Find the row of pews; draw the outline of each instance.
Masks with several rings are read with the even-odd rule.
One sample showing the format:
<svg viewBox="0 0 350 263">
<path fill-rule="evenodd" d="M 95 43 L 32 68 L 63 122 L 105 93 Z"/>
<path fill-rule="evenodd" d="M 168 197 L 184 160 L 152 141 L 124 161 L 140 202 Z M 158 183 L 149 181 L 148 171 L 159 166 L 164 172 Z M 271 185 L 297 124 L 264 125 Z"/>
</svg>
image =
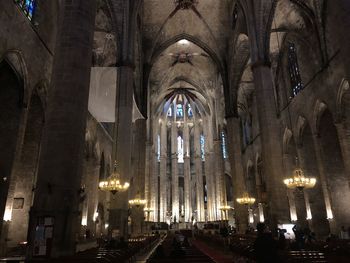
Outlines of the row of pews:
<svg viewBox="0 0 350 263">
<path fill-rule="evenodd" d="M 70 257 L 64 257 L 56 259 L 45 260 L 41 259 L 36 260 L 24 261 L 27 263 L 63 263 L 61 262 L 68 263 L 126 263 L 135 262 L 136 257 L 138 254 L 143 253 L 148 249 L 150 249 L 155 242 L 157 242 L 158 238 L 157 236 L 152 236 L 148 237 L 143 237 L 131 239 L 122 247 L 118 248 L 114 248 L 110 246 L 105 246 L 98 248 L 92 249 L 82 252 L 80 252 Z"/>
<path fill-rule="evenodd" d="M 328 263 L 327 262 L 347 263 L 350 262 L 350 240 L 334 240 L 330 242 L 320 242 L 314 243 L 312 246 L 308 245 L 304 250 L 295 250 L 292 248 L 288 248 L 279 250 L 279 261 L 288 263 L 301 262 Z M 233 258 L 238 259 L 243 259 L 247 262 L 255 262 L 255 257 L 254 246 L 253 246 L 256 236 L 252 235 L 234 235 L 227 238 L 223 238 L 219 235 L 211 235 L 203 234 L 198 233 L 197 237 L 208 245 L 218 247 L 225 247 L 233 252 Z"/>
</svg>

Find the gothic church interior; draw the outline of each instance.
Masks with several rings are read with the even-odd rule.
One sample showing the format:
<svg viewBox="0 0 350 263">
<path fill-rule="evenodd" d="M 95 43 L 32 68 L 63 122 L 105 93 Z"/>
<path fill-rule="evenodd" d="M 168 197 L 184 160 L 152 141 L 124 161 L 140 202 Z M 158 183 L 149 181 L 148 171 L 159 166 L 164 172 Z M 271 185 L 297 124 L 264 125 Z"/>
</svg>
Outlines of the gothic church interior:
<svg viewBox="0 0 350 263">
<path fill-rule="evenodd" d="M 0 257 L 20 256 L 32 262 L 37 258 L 53 259 L 63 257 L 76 257 L 78 251 L 96 250 L 102 241 L 126 240 L 131 251 L 138 252 L 137 247 L 150 249 L 181 233 L 212 246 L 209 237 L 223 242 L 238 235 L 254 237 L 257 225 L 264 222 L 277 238 L 276 228 L 286 229 L 286 238 L 293 234 L 292 226 L 309 229 L 320 243 L 333 236 L 340 242 L 350 237 L 338 235 L 350 228 L 350 4 L 347 0 L 51 0 L 2 0 L 0 6 Z M 230 232 L 229 236 L 223 235 L 223 228 Z M 192 245 L 201 251 L 201 247 L 193 241 Z M 204 257 L 201 262 L 214 262 Z"/>
</svg>

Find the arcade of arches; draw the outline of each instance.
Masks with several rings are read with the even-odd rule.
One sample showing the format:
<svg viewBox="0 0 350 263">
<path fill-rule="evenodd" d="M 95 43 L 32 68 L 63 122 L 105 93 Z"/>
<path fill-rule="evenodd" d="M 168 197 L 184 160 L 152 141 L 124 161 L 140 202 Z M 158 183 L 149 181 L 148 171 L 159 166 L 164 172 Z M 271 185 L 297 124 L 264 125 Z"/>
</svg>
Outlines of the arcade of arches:
<svg viewBox="0 0 350 263">
<path fill-rule="evenodd" d="M 332 233 L 338 235 L 341 227 L 350 227 L 350 16 L 349 0 L 176 0 L 43 0 L 21 1 L 3 0 L 0 4 L 0 238 L 2 252 L 26 241 L 33 249 L 44 230 L 50 238 L 50 249 L 39 247 L 28 254 L 47 253 L 54 257 L 73 254 L 79 241 L 106 236 L 138 236 L 160 229 L 201 229 L 210 223 L 225 223 L 242 232 L 260 222 L 267 222 L 272 230 L 279 225 L 297 224 L 308 227 L 321 239 Z M 288 189 L 282 180 L 292 176 L 295 167 L 300 167 L 307 177 L 316 178 L 316 185 L 312 189 L 297 190 Z M 107 180 L 114 170 L 119 174 L 121 183 L 130 183 L 128 190 L 112 193 L 99 188 L 99 182 Z M 245 193 L 257 200 L 251 205 L 241 205 L 235 201 Z M 137 198 L 145 200 L 144 206 L 130 206 L 128 200 Z"/>
</svg>

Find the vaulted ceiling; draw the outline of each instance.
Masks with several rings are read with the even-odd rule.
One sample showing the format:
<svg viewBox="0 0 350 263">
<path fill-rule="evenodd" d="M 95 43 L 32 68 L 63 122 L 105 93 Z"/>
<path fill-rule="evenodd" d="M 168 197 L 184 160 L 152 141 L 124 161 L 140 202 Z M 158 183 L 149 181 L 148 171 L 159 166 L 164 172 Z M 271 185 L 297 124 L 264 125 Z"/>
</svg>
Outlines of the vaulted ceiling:
<svg viewBox="0 0 350 263">
<path fill-rule="evenodd" d="M 149 80 L 154 108 L 158 106 L 165 94 L 174 89 L 190 90 L 204 97 L 213 108 L 215 94 L 222 93 L 222 75 L 227 48 L 227 41 L 231 27 L 231 11 L 234 0 L 183 0 L 145 0 L 143 10 L 143 47 L 146 61 L 151 67 Z"/>
</svg>

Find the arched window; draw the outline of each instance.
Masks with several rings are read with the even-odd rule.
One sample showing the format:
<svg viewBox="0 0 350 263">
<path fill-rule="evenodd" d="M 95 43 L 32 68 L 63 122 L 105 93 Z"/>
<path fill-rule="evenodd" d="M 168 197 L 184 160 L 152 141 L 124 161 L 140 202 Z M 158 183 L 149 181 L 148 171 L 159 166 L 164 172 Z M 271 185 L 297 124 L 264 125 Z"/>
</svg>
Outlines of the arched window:
<svg viewBox="0 0 350 263">
<path fill-rule="evenodd" d="M 205 161 L 205 138 L 203 134 L 201 134 L 200 137 L 200 145 L 201 157 L 202 161 Z"/>
<path fill-rule="evenodd" d="M 288 65 L 290 77 L 291 84 L 292 94 L 293 97 L 297 95 L 304 87 L 301 79 L 298 62 L 297 57 L 297 51 L 295 46 L 294 43 L 289 43 L 288 50 Z"/>
<path fill-rule="evenodd" d="M 178 157 L 178 163 L 184 163 L 184 155 L 183 140 L 181 136 L 179 136 L 177 137 L 177 141 Z"/>
<path fill-rule="evenodd" d="M 168 110 L 167 115 L 168 117 L 172 117 L 172 107 L 170 106 Z"/>
<path fill-rule="evenodd" d="M 228 158 L 227 151 L 226 136 L 224 131 L 221 131 L 221 138 L 222 148 L 223 158 L 226 159 Z"/>
<path fill-rule="evenodd" d="M 20 6 L 24 13 L 30 21 L 31 19 L 32 21 L 35 12 L 36 6 L 36 0 L 15 0 L 16 3 Z"/>
</svg>

